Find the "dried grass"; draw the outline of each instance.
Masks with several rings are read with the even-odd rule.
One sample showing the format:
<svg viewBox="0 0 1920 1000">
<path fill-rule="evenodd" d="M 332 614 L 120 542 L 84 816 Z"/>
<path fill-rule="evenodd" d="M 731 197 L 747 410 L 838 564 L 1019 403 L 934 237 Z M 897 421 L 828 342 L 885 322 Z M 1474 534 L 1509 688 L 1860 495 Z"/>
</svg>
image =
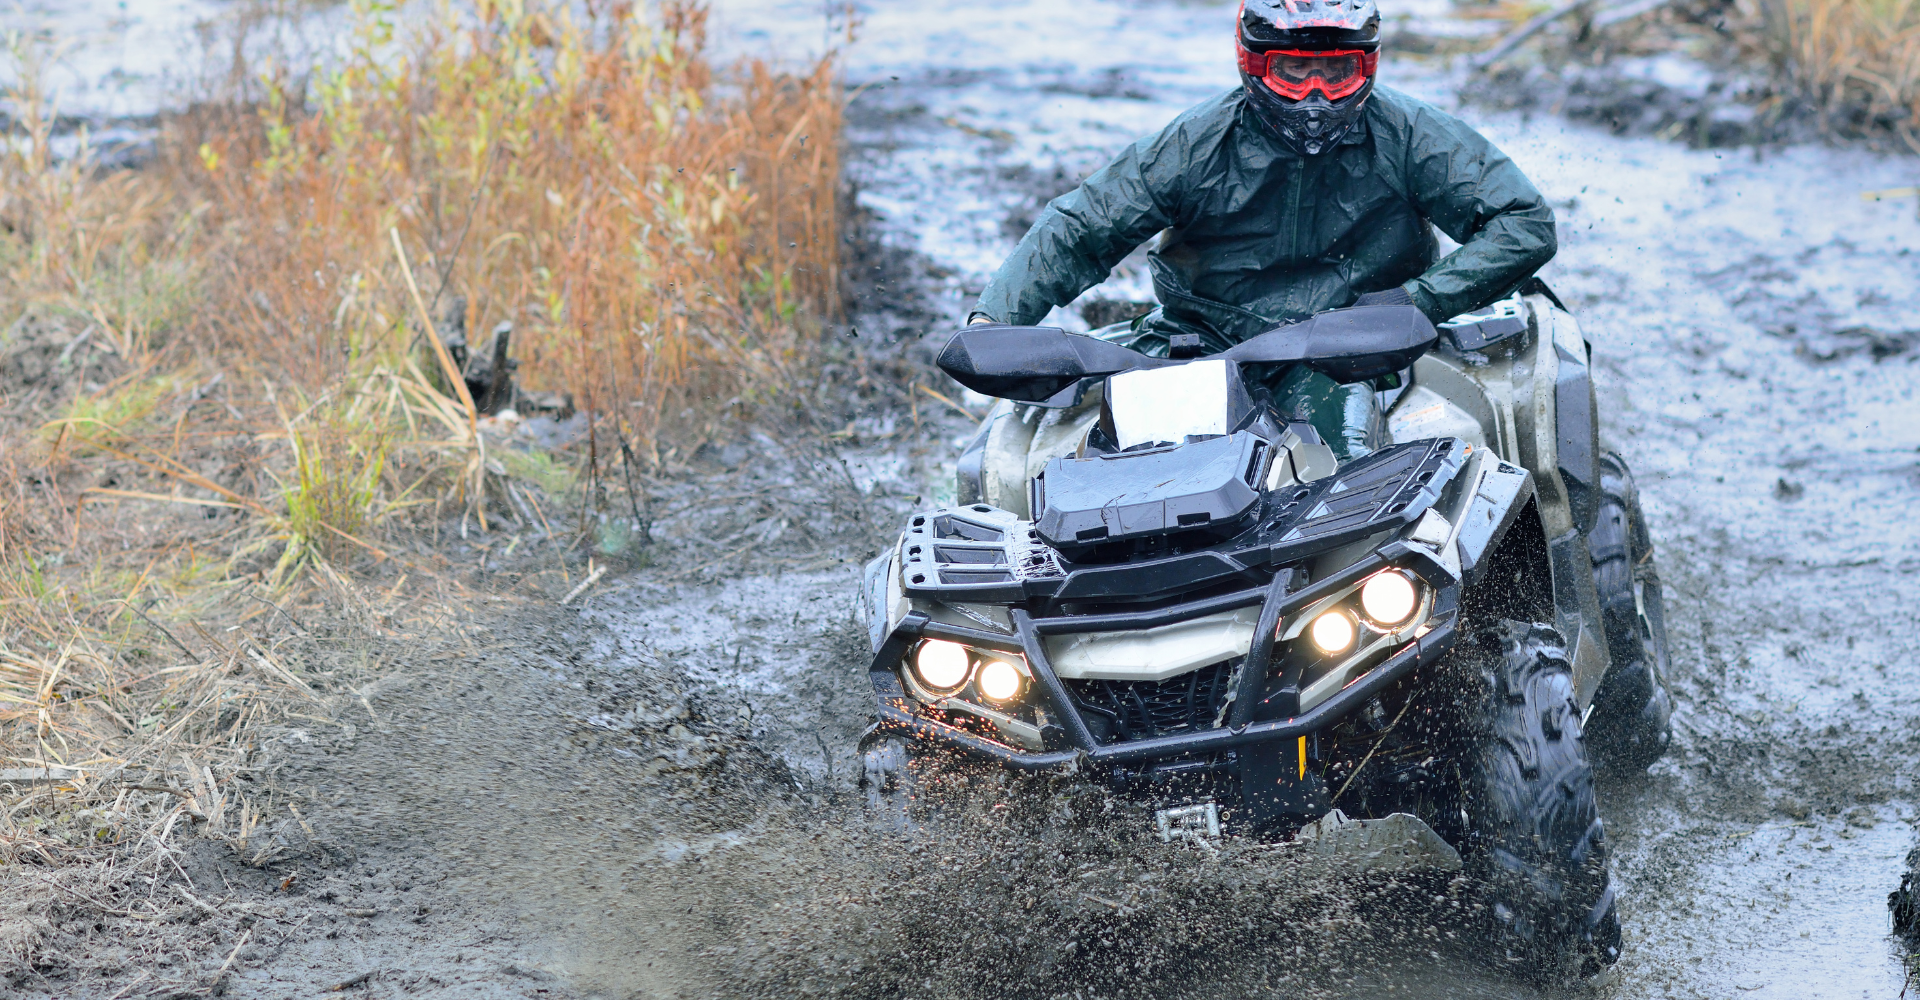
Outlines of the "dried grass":
<svg viewBox="0 0 1920 1000">
<path fill-rule="evenodd" d="M 508 5 L 478 0 L 468 9 L 448 8 L 395 56 L 385 21 L 365 18 L 346 62 L 312 82 L 306 102 L 284 78 L 266 88 L 259 130 L 178 136 L 176 146 L 196 149 L 215 226 L 236 220 L 270 240 L 248 239 L 216 274 L 221 298 L 242 307 L 209 318 L 219 339 L 295 374 L 313 391 L 343 375 L 356 357 L 393 357 L 421 347 L 422 312 L 459 304 L 457 320 L 469 332 L 511 321 L 524 382 L 574 392 L 590 412 L 620 414 L 643 445 L 686 404 L 783 387 L 809 355 L 813 332 L 837 305 L 836 189 L 840 98 L 831 62 L 795 78 L 752 63 L 720 79 L 702 57 L 705 15 L 696 7 L 668 5 L 655 22 L 626 7 L 592 24 L 577 23 L 565 4 Z M 417 267 L 406 271 L 394 252 L 394 232 Z"/>
<path fill-rule="evenodd" d="M 172 124 L 152 167 L 103 173 L 84 156 L 56 159 L 49 97 L 36 89 L 30 50 L 10 101 L 17 129 L 0 162 L 0 532 L 0 769 L 52 768 L 57 780 L 0 779 L 0 880 L 35 879 L 50 866 L 112 858 L 120 875 L 161 872 L 189 829 L 224 840 L 254 864 L 281 848 L 297 817 L 242 789 L 249 759 L 273 728 L 347 711 L 378 665 L 320 666 L 315 637 L 294 621 L 324 603 L 351 617 L 362 639 L 393 629 L 391 617 L 459 607 L 470 595 L 431 550 L 439 513 L 467 511 L 479 528 L 506 518 L 552 545 L 564 589 L 575 582 L 559 556 L 578 538 L 553 500 L 586 503 L 569 455 L 498 453 L 429 325 L 450 303 L 468 331 L 511 320 L 523 384 L 571 392 L 594 417 L 598 444 L 652 455 L 661 436 L 706 425 L 746 404 L 790 405 L 811 366 L 819 328 L 837 309 L 838 85 L 830 62 L 793 76 L 756 64 L 719 72 L 702 57 L 703 12 L 670 4 L 649 20 L 630 6 L 578 23 L 565 3 L 448 3 L 415 35 L 364 6 L 349 55 L 305 84 L 271 78 L 256 104 L 207 107 Z M 0 950 L 30 962 L 28 938 L 0 911 Z M 393 581 L 383 595 L 354 580 L 355 565 L 377 564 Z M 151 917 L 144 904 L 117 902 L 105 911 Z"/>
<path fill-rule="evenodd" d="M 1766 46 L 1792 90 L 1821 116 L 1824 126 L 1844 134 L 1860 134 L 1884 128 L 1896 132 L 1914 152 L 1920 153 L 1920 0 L 1743 0 L 1752 22 L 1760 26 Z"/>
</svg>

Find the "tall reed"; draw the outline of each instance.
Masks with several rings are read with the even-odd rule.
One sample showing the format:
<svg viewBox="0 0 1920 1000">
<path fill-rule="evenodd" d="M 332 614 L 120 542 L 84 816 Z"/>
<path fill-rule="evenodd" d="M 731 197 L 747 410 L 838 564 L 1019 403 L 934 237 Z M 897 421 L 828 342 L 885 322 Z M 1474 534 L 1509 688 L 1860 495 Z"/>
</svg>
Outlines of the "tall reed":
<svg viewBox="0 0 1920 1000">
<path fill-rule="evenodd" d="M 1916 152 L 1920 152 L 1920 0 L 1750 0 L 1755 20 L 1764 26 L 1767 43 L 1783 74 L 1801 98 L 1818 111 L 1827 126 L 1849 134 L 1882 128 L 1894 130 Z"/>
<path fill-rule="evenodd" d="M 428 307 L 477 333 L 510 320 L 523 383 L 574 392 L 589 411 L 618 414 L 644 438 L 690 401 L 727 398 L 785 381 L 837 304 L 836 187 L 840 97 L 830 61 L 796 77 L 756 63 L 718 74 L 705 58 L 705 13 L 697 6 L 670 2 L 650 18 L 629 4 L 585 22 L 565 3 L 459 0 L 404 38 L 380 5 L 356 3 L 354 44 L 344 62 L 297 85 L 285 73 L 269 81 L 257 130 L 210 135 L 198 147 L 215 216 L 235 233 L 217 297 L 232 308 L 210 319 L 223 339 L 318 388 L 360 358 L 420 347 L 418 309 L 411 305 L 388 232 L 397 228 Z"/>
</svg>

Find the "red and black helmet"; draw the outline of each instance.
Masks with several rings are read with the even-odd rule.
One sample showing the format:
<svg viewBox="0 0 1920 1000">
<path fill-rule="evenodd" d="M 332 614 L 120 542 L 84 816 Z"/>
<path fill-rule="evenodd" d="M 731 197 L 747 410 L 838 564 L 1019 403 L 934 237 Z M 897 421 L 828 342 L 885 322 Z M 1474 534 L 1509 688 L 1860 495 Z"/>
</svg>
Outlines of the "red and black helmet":
<svg viewBox="0 0 1920 1000">
<path fill-rule="evenodd" d="M 1283 141 L 1300 154 L 1315 155 L 1334 145 L 1357 125 L 1377 72 L 1380 43 L 1379 17 L 1376 0 L 1244 0 L 1238 15 L 1236 46 L 1240 72 L 1253 110 Z"/>
</svg>

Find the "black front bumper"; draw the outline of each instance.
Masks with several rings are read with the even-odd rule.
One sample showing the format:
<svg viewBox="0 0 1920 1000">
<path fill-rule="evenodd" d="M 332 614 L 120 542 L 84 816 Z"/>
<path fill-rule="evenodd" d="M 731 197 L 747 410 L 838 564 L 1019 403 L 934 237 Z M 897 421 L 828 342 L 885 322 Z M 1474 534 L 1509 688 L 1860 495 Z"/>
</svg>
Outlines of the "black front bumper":
<svg viewBox="0 0 1920 1000">
<path fill-rule="evenodd" d="M 1289 588 L 1290 571 L 1281 570 L 1269 584 L 1218 597 L 1146 612 L 1033 618 L 1025 609 L 1013 608 L 1014 635 L 938 622 L 919 612 L 907 613 L 877 649 L 869 674 L 880 704 L 875 734 L 893 732 L 952 746 L 1021 770 L 1041 770 L 1073 764 L 1109 768 L 1201 755 L 1309 736 L 1338 721 L 1414 670 L 1439 660 L 1452 646 L 1456 633 L 1458 581 L 1444 566 L 1421 548 L 1396 541 L 1339 573 L 1298 590 Z M 1267 683 L 1273 652 L 1272 637 L 1279 619 L 1390 565 L 1415 571 L 1436 590 L 1435 608 L 1421 633 L 1322 703 L 1293 717 L 1260 721 L 1246 720 L 1262 690 L 1244 686 L 1234 703 L 1241 710 L 1223 726 L 1180 734 L 1102 744 L 1094 740 L 1065 684 L 1055 674 L 1042 641 L 1043 635 L 1150 628 L 1203 615 L 1255 605 L 1263 607 L 1244 674 L 1255 686 Z M 918 713 L 896 672 L 908 649 L 921 638 L 936 638 L 1024 655 L 1035 679 L 1034 696 L 1050 716 L 1063 721 L 1062 748 L 1036 751 L 1017 748 Z"/>
</svg>

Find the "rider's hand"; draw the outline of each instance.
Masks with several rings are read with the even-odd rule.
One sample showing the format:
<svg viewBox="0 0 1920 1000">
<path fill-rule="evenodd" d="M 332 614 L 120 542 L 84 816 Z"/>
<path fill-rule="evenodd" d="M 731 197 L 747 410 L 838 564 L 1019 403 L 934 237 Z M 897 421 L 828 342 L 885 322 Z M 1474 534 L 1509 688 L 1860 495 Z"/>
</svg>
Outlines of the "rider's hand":
<svg viewBox="0 0 1920 1000">
<path fill-rule="evenodd" d="M 981 314 L 975 313 L 970 316 L 967 325 L 975 325 L 992 324 L 997 322 Z"/>
</svg>

